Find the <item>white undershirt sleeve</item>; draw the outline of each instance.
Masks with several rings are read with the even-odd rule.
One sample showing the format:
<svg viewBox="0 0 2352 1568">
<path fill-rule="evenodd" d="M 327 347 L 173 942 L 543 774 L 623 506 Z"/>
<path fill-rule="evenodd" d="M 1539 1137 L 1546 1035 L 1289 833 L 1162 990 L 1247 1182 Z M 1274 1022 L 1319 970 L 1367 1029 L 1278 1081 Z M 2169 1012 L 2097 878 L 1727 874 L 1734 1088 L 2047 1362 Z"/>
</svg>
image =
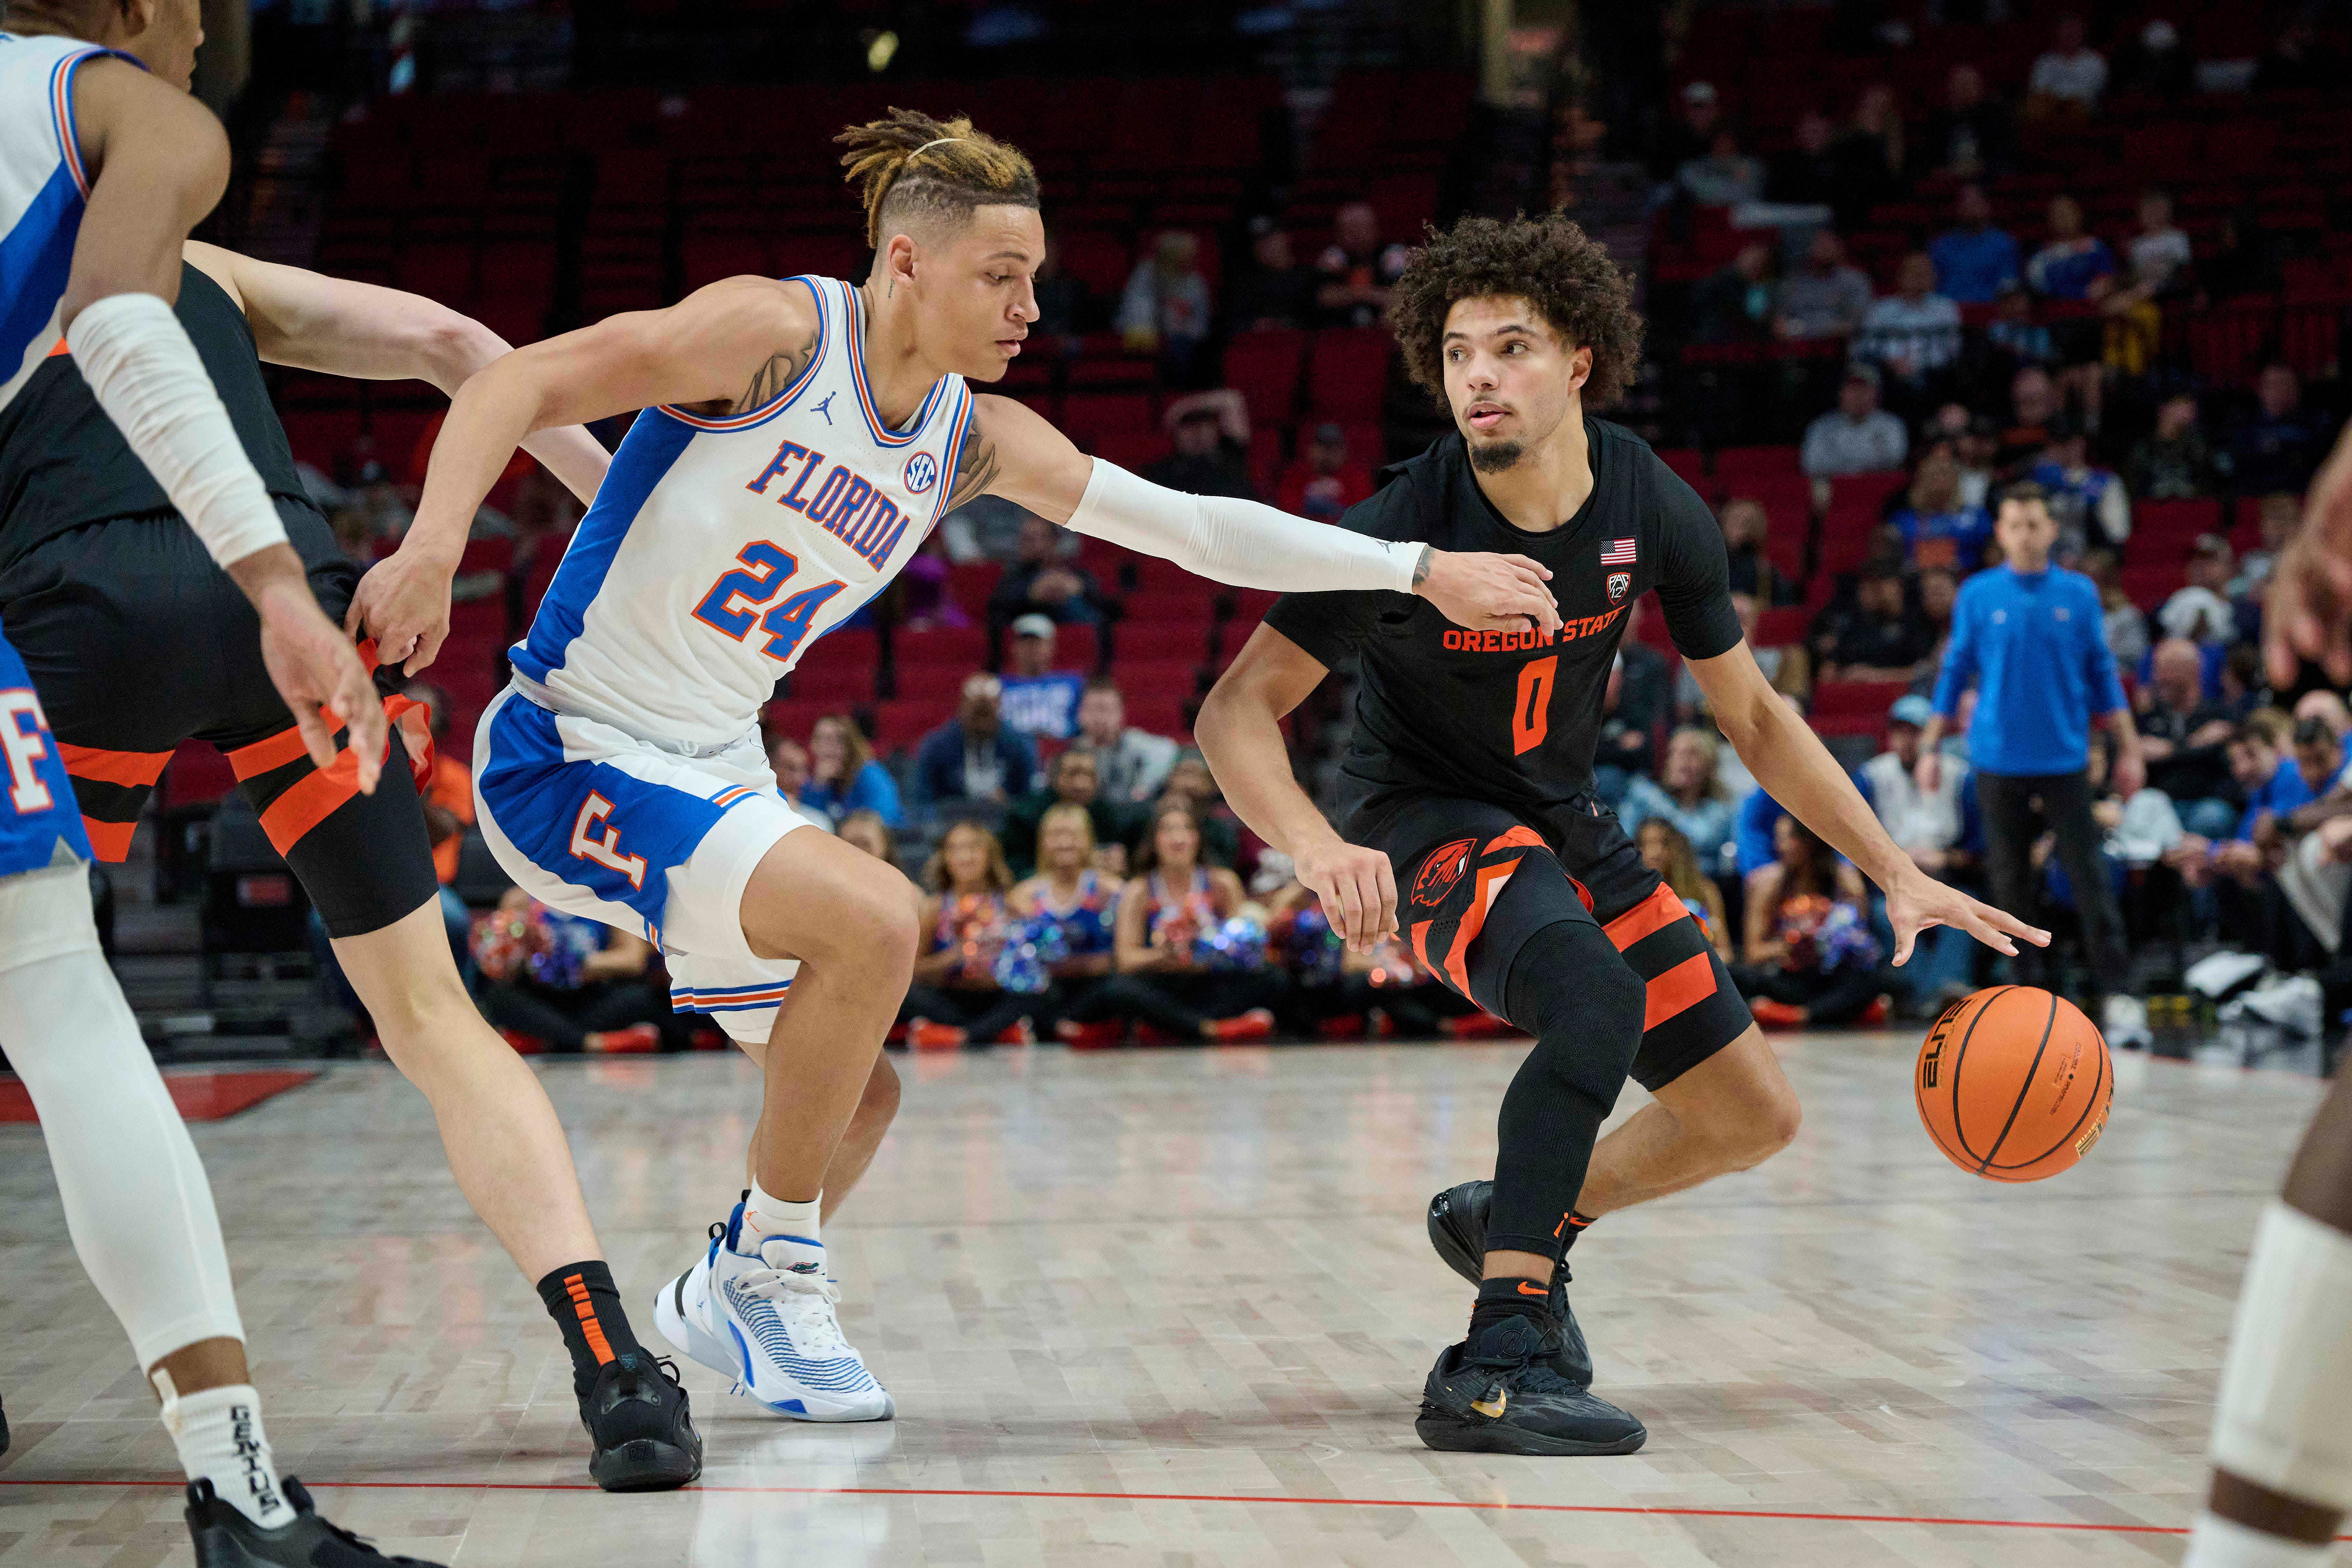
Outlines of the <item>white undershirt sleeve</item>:
<svg viewBox="0 0 2352 1568">
<path fill-rule="evenodd" d="M 226 567 L 288 537 L 266 489 L 237 438 L 232 422 L 193 344 L 170 306 L 156 295 L 134 292 L 108 296 L 81 310 L 66 332 L 68 349 L 97 400 L 218 564 Z"/>
<path fill-rule="evenodd" d="M 1410 594 L 1423 543 L 1381 542 L 1344 529 L 1303 520 L 1251 500 L 1196 496 L 1156 485 L 1097 458 L 1088 485 L 1067 526 L 1085 534 L 1171 561 L 1200 575 L 1235 586 L 1281 592 L 1383 589 Z"/>
</svg>

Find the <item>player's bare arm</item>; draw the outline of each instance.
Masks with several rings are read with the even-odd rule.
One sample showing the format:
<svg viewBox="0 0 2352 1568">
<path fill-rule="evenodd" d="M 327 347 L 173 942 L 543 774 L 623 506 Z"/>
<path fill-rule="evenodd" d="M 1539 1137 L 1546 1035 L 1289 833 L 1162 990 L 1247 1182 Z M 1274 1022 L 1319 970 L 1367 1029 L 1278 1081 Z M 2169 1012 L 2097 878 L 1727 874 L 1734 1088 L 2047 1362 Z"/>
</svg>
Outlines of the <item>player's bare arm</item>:
<svg viewBox="0 0 2352 1568">
<path fill-rule="evenodd" d="M 1300 882 L 1318 895 L 1334 929 L 1354 952 L 1364 952 L 1396 929 L 1397 894 L 1393 868 L 1385 852 L 1346 843 L 1297 782 L 1281 729 L 1282 721 L 1326 678 L 1327 668 L 1278 631 L 1262 624 L 1203 702 L 1196 722 L 1195 737 L 1230 805 L 1260 838 L 1291 857 Z"/>
<path fill-rule="evenodd" d="M 1937 924 L 1957 927 L 2005 954 L 2015 954 L 2015 937 L 2046 947 L 2050 935 L 1927 876 L 1891 839 L 1854 785 L 1802 719 L 1768 682 L 1744 640 L 1718 657 L 1687 663 L 1725 736 L 1767 793 L 1844 856 L 1885 892 L 1896 945 L 1894 963 L 1905 963 L 1920 931 Z"/>
<path fill-rule="evenodd" d="M 981 494 L 998 494 L 1055 522 L 1171 559 L 1218 582 L 1286 591 L 1311 591 L 1332 584 L 1316 575 L 1319 556 L 1373 546 L 1371 542 L 1252 502 L 1193 496 L 1164 489 L 1118 469 L 1098 474 L 1098 465 L 1045 419 L 1013 398 L 975 396 L 949 508 Z M 1425 545 L 1380 547 L 1413 550 L 1409 587 L 1457 624 L 1479 629 L 1559 628 L 1559 608 L 1545 584 L 1549 571 L 1524 556 L 1440 552 Z"/>
<path fill-rule="evenodd" d="M 361 380 L 422 379 L 453 398 L 469 377 L 511 351 L 509 344 L 482 323 L 420 295 L 258 260 L 215 246 L 189 240 L 184 257 L 236 300 L 252 327 L 259 356 L 266 362 Z M 520 444 L 584 503 L 592 502 L 611 457 L 582 426 L 568 426 L 534 432 Z"/>
<path fill-rule="evenodd" d="M 2265 605 L 2263 640 L 2268 671 L 2273 685 L 2284 689 L 2294 685 L 2301 658 L 2316 659 L 2337 686 L 2352 681 L 2352 426 L 2348 426 L 2315 479 L 2306 498 L 2303 525 L 2293 535 L 2274 567 Z"/>
<path fill-rule="evenodd" d="M 534 433 L 668 404 L 724 415 L 760 405 L 786 385 L 816 351 L 819 322 L 807 290 L 793 283 L 740 277 L 713 283 L 663 310 L 627 313 L 508 353 L 467 379 L 459 390 L 435 445 L 415 519 L 400 550 L 364 576 L 346 618 L 350 628 L 376 637 L 380 658 L 415 675 L 431 663 L 448 630 L 448 586 L 477 510 L 519 445 Z"/>
<path fill-rule="evenodd" d="M 93 175 L 58 315 L 70 338 L 90 306 L 128 295 L 177 300 L 183 241 L 219 199 L 230 171 L 227 140 L 215 118 L 185 92 L 124 61 L 100 58 L 83 65 L 74 76 L 75 122 L 81 158 Z M 349 722 L 360 788 L 373 791 L 384 748 L 384 721 L 368 673 L 346 640 L 319 609 L 302 565 L 240 451 L 230 465 L 204 440 L 187 454 L 190 417 L 226 416 L 176 396 L 169 412 L 155 407 L 154 430 L 135 432 L 134 447 L 177 503 L 189 491 L 219 493 L 220 480 L 198 467 L 244 468 L 227 476 L 246 502 L 232 536 L 196 529 L 257 610 L 266 665 L 315 763 L 327 767 L 334 758 L 333 727 L 320 713 L 327 709 Z M 124 342 L 114 374 L 154 379 L 146 363 L 159 349 L 180 360 L 161 367 L 194 382 L 202 373 L 186 369 L 194 353 L 182 335 L 177 345 Z M 178 332 L 175 322 L 142 323 L 143 340 L 159 323 L 167 335 Z M 96 363 L 84 361 L 96 387 L 105 374 Z M 121 400 L 110 385 L 100 402 Z M 194 465 L 168 460 L 193 455 Z"/>
</svg>

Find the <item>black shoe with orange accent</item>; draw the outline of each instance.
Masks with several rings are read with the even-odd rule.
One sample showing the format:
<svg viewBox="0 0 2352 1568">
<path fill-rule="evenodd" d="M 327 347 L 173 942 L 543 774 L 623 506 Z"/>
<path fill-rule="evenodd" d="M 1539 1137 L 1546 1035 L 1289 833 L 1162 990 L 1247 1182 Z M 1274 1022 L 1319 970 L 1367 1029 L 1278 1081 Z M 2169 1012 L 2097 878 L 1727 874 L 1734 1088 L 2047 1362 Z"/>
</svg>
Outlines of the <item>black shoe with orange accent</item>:
<svg viewBox="0 0 2352 1568">
<path fill-rule="evenodd" d="M 1482 1282 L 1486 1232 L 1492 1203 L 1493 1182 L 1476 1179 L 1440 1193 L 1430 1201 L 1426 1226 L 1433 1248 L 1453 1270 L 1475 1285 Z M 1572 1276 L 1563 1258 L 1549 1293 L 1548 1324 L 1558 1342 L 1550 1353 L 1551 1366 L 1563 1379 L 1588 1388 L 1594 1378 L 1590 1350 L 1568 1300 L 1566 1288 Z"/>
<path fill-rule="evenodd" d="M 296 1519 L 274 1529 L 264 1529 L 216 1494 L 210 1479 L 198 1479 L 187 1485 L 184 1516 L 193 1538 L 197 1568 L 438 1568 L 426 1561 L 404 1556 L 385 1556 L 364 1540 L 320 1518 L 307 1489 L 292 1475 L 280 1478 L 281 1493 L 296 1510 Z"/>
<path fill-rule="evenodd" d="M 1554 1340 L 1540 1306 L 1528 1312 L 1494 1320 L 1441 1354 L 1425 1381 L 1423 1400 L 1414 1426 L 1425 1446 L 1435 1450 L 1543 1456 L 1622 1455 L 1637 1451 L 1647 1438 L 1640 1420 L 1557 1373 L 1549 1358 Z"/>
<path fill-rule="evenodd" d="M 592 1476 L 604 1490 L 616 1492 L 674 1489 L 698 1479 L 702 1467 L 703 1442 L 690 1417 L 689 1399 L 672 1361 L 654 1358 L 640 1349 L 621 1354 L 601 1368 L 594 1384 L 581 1405 L 582 1417 L 594 1445 L 590 1465 Z"/>
</svg>

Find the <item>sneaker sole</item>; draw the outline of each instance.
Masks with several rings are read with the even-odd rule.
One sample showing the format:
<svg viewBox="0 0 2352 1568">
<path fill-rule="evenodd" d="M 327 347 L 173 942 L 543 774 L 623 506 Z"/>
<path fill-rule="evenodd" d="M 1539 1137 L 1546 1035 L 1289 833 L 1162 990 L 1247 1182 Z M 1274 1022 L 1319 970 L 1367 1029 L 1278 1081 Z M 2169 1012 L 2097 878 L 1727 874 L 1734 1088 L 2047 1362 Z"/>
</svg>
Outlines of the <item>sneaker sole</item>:
<svg viewBox="0 0 2352 1568">
<path fill-rule="evenodd" d="M 701 1455 L 655 1438 L 638 1438 L 593 1455 L 590 1466 L 592 1477 L 604 1491 L 619 1493 L 676 1489 L 696 1479 L 702 1471 Z"/>
<path fill-rule="evenodd" d="M 1415 1422 L 1415 1430 L 1425 1447 L 1433 1450 L 1549 1457 L 1590 1457 L 1624 1455 L 1637 1451 L 1646 1443 L 1647 1430 L 1636 1423 L 1633 1432 L 1612 1439 L 1581 1440 L 1554 1437 L 1495 1422 L 1471 1422 L 1425 1407 Z"/>
</svg>

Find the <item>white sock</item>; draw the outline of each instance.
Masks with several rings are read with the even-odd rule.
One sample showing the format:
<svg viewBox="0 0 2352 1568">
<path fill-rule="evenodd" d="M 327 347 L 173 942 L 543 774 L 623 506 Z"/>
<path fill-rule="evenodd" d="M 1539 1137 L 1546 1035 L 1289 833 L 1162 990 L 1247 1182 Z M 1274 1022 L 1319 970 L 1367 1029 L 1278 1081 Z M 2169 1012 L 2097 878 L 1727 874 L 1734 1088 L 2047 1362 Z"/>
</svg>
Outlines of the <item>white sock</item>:
<svg viewBox="0 0 2352 1568">
<path fill-rule="evenodd" d="M 182 1396 L 167 1392 L 161 1417 L 175 1446 L 189 1479 L 209 1479 L 217 1495 L 262 1527 L 274 1529 L 292 1521 L 298 1516 L 281 1489 L 263 1425 L 257 1389 L 247 1384 L 217 1387 Z M 169 1390 L 168 1374 L 158 1374 L 160 1385 Z"/>
<path fill-rule="evenodd" d="M 821 1196 L 803 1202 L 792 1202 L 773 1197 L 763 1190 L 754 1179 L 746 1205 L 740 1250 L 747 1254 L 759 1252 L 765 1239 L 782 1237 L 814 1247 L 820 1245 L 820 1219 Z"/>
<path fill-rule="evenodd" d="M 2260 1531 L 2207 1511 L 2201 1511 L 2191 1532 L 2189 1544 L 2182 1561 L 2182 1568 L 2326 1568 L 2333 1548 L 2327 1543 L 2309 1544 Z"/>
</svg>

